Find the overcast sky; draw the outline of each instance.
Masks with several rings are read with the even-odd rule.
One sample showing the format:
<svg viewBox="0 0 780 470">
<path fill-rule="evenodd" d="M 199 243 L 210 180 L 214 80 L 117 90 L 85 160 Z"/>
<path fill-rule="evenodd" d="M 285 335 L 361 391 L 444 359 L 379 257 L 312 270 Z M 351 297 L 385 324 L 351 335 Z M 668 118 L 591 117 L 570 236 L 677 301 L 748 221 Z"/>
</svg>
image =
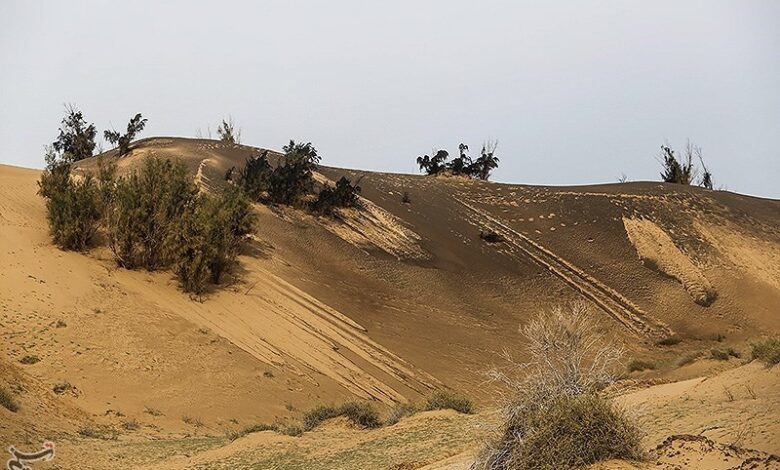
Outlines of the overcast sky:
<svg viewBox="0 0 780 470">
<path fill-rule="evenodd" d="M 780 1 L 534 1 L 316 1 L 198 2 L 191 1 L 51 2 L 0 0 L 0 162 L 31 167 L 43 166 L 42 149 L 55 138 L 65 103 L 75 103 L 101 131 L 112 124 L 120 129 L 138 111 L 150 120 L 143 135 L 192 136 L 230 114 L 241 127 L 244 143 L 279 149 L 289 138 L 314 142 L 328 165 L 397 172 L 416 172 L 415 156 L 443 147 L 453 154 L 462 140 L 475 150 L 487 139 L 498 139 L 501 162 L 495 180 L 533 184 L 581 184 L 615 181 L 623 172 L 632 180 L 658 180 L 657 154 L 662 142 L 682 149 L 688 137 L 701 147 L 717 184 L 738 192 L 780 199 Z"/>
</svg>

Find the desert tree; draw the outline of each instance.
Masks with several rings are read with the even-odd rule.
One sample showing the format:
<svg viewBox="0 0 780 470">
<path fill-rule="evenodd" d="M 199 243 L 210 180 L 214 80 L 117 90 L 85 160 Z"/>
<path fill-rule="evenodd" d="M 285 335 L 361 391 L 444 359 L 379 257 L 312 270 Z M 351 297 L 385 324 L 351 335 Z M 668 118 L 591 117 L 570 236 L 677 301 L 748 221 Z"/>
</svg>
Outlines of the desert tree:
<svg viewBox="0 0 780 470">
<path fill-rule="evenodd" d="M 416 161 L 421 171 L 423 171 L 428 175 L 435 175 L 443 171 L 447 168 L 446 164 L 449 154 L 446 150 L 439 149 L 432 157 L 428 155 L 418 156 Z"/>
<path fill-rule="evenodd" d="M 458 148 L 459 152 L 459 156 L 455 158 L 446 164 L 446 168 L 454 174 L 469 174 L 474 163 L 468 153 L 468 144 L 460 143 Z"/>
<path fill-rule="evenodd" d="M 143 130 L 147 122 L 147 119 L 142 117 L 141 113 L 137 113 L 128 123 L 125 134 L 121 134 L 115 130 L 104 130 L 104 138 L 110 143 L 118 147 L 118 151 L 120 156 L 126 155 L 130 149 L 130 145 L 135 138 L 137 134 Z"/>
<path fill-rule="evenodd" d="M 714 185 L 712 174 L 709 168 L 705 164 L 700 150 L 699 148 L 698 157 L 702 171 L 702 175 L 700 180 L 699 185 L 707 189 L 712 190 Z"/>
<path fill-rule="evenodd" d="M 217 130 L 217 133 L 220 139 L 223 143 L 234 144 L 241 144 L 241 128 L 236 129 L 235 123 L 230 115 L 227 120 L 223 119 Z"/>
<path fill-rule="evenodd" d="M 687 148 L 686 146 L 687 151 L 684 156 L 678 157 L 675 152 L 669 145 L 665 144 L 661 146 L 660 158 L 663 168 L 661 175 L 664 182 L 677 184 L 690 185 L 695 176 L 695 172 L 692 148 L 689 141 Z"/>
<path fill-rule="evenodd" d="M 75 105 L 69 104 L 65 107 L 66 114 L 62 120 L 58 138 L 52 145 L 54 151 L 70 162 L 75 162 L 92 156 L 96 145 L 95 140 L 97 131 L 94 124 L 88 124 L 85 120 L 81 111 L 76 108 Z"/>
<path fill-rule="evenodd" d="M 174 221 L 181 217 L 194 204 L 198 194 L 198 187 L 187 174 L 182 162 L 148 157 L 144 160 L 142 166 L 116 181 L 112 203 L 106 216 L 106 229 L 109 246 L 119 266 L 129 268 L 143 267 L 151 271 L 167 266 L 169 262 L 167 244 L 173 232 Z"/>
<path fill-rule="evenodd" d="M 275 168 L 271 176 L 268 193 L 271 201 L 275 203 L 290 205 L 297 204 L 304 195 L 312 192 L 314 183 L 313 172 L 320 160 L 318 152 L 310 142 L 304 143 L 297 143 L 291 139 L 289 144 L 283 147 L 285 153 L 279 166 Z"/>
<path fill-rule="evenodd" d="M 483 145 L 479 156 L 469 168 L 468 174 L 473 177 L 483 180 L 488 180 L 492 171 L 498 167 L 499 159 L 496 155 L 497 142 L 489 141 Z"/>
<path fill-rule="evenodd" d="M 98 229 L 101 214 L 99 202 L 99 188 L 92 175 L 88 173 L 80 178 L 73 178 L 71 174 L 72 154 L 63 154 L 51 146 L 46 149 L 46 159 L 47 165 L 38 182 L 38 194 L 45 199 L 47 221 L 54 244 L 63 249 L 70 250 L 83 250 L 88 247 Z"/>
<path fill-rule="evenodd" d="M 267 157 L 269 151 L 264 151 L 258 155 L 252 155 L 246 159 L 245 165 L 236 172 L 234 168 L 229 169 L 226 175 L 226 180 L 232 181 L 245 191 L 249 198 L 255 201 L 260 201 L 263 196 L 269 189 L 273 169 Z"/>
</svg>

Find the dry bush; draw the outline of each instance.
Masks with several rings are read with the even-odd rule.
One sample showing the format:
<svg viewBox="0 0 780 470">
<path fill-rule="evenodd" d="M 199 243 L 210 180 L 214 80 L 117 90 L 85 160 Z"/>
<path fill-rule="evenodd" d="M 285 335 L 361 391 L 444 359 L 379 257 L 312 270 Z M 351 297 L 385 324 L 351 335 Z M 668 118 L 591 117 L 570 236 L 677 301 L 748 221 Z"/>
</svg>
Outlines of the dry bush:
<svg viewBox="0 0 780 470">
<path fill-rule="evenodd" d="M 20 409 L 18 405 L 11 394 L 7 391 L 4 388 L 0 387 L 0 406 L 1 406 L 12 412 L 16 412 Z"/>
<path fill-rule="evenodd" d="M 760 360 L 771 366 L 780 363 L 780 337 L 771 337 L 752 344 L 752 360 Z"/>
<path fill-rule="evenodd" d="M 447 409 L 451 409 L 464 414 L 469 414 L 473 413 L 474 409 L 473 403 L 467 397 L 448 391 L 439 390 L 430 395 L 427 399 L 425 406 L 426 411 Z"/>
<path fill-rule="evenodd" d="M 408 402 L 410 403 L 399 403 L 392 408 L 385 422 L 386 425 L 392 425 L 398 423 L 402 418 L 414 415 L 419 411 L 418 407 L 414 403 Z"/>
<path fill-rule="evenodd" d="M 375 428 L 381 426 L 381 420 L 378 412 L 371 403 L 363 402 L 347 402 L 340 406 L 321 405 L 305 412 L 303 418 L 303 430 L 308 431 L 312 430 L 326 420 L 341 416 L 345 417 L 354 424 L 366 428 Z"/>
<path fill-rule="evenodd" d="M 484 448 L 472 466 L 473 470 L 534 469 L 568 469 L 612 458 L 636 460 L 642 458 L 640 443 L 641 434 L 624 413 L 611 402 L 601 397 L 599 392 L 615 381 L 620 366 L 621 350 L 615 347 L 598 332 L 585 304 L 577 303 L 566 309 L 557 308 L 530 321 L 521 331 L 530 360 L 522 364 L 505 355 L 511 366 L 507 372 L 492 371 L 492 378 L 508 387 L 508 394 L 504 396 L 504 421 L 498 436 Z"/>
<path fill-rule="evenodd" d="M 642 371 L 647 370 L 654 370 L 656 367 L 654 363 L 649 361 L 638 359 L 632 359 L 627 365 L 628 372 Z"/>
</svg>

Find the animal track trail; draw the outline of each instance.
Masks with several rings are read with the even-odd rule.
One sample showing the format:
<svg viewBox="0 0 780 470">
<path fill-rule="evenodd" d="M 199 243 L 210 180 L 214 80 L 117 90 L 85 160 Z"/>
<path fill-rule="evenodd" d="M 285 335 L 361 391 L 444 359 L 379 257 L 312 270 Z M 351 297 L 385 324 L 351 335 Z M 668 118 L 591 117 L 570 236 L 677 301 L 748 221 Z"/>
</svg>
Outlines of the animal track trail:
<svg viewBox="0 0 780 470">
<path fill-rule="evenodd" d="M 665 324 L 648 316 L 642 309 L 618 292 L 604 284 L 573 264 L 557 255 L 536 242 L 506 225 L 498 219 L 462 200 L 457 199 L 459 203 L 468 209 L 477 218 L 479 223 L 487 226 L 502 236 L 510 246 L 514 247 L 523 255 L 540 265 L 544 267 L 586 298 L 594 303 L 610 316 L 623 325 L 636 335 L 646 337 L 652 340 L 657 340 L 674 335 L 673 331 Z"/>
</svg>

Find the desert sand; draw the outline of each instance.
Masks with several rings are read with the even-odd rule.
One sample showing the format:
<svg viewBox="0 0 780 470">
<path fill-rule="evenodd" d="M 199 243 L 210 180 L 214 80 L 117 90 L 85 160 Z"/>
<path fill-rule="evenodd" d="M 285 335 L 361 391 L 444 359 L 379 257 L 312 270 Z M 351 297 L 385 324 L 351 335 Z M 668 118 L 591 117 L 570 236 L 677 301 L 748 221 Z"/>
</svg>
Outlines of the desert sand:
<svg viewBox="0 0 780 470">
<path fill-rule="evenodd" d="M 319 181 L 349 177 L 363 187 L 361 208 L 344 210 L 343 220 L 318 218 L 299 210 L 255 206 L 260 219 L 234 278 L 197 301 L 179 290 L 171 273 L 120 270 L 104 248 L 78 253 L 62 251 L 50 244 L 43 201 L 36 193 L 40 171 L 0 165 L 0 383 L 21 406 L 15 413 L 0 407 L 0 443 L 35 451 L 46 439 L 57 441 L 57 457 L 33 468 L 347 468 L 364 469 L 465 468 L 497 420 L 495 385 L 486 382 L 486 371 L 501 364 L 503 349 L 522 359 L 518 327 L 539 311 L 573 300 L 587 300 L 600 329 L 626 349 L 627 357 L 654 362 L 655 370 L 628 373 L 613 392 L 615 400 L 636 416 L 646 433 L 644 444 L 653 457 L 647 463 L 605 462 L 594 468 L 780 468 L 780 405 L 780 369 L 749 361 L 750 341 L 780 331 L 780 201 L 652 182 L 572 187 L 542 187 L 319 167 Z M 265 431 L 230 440 L 228 433 L 259 422 L 293 422 L 311 405 L 368 399 L 384 410 L 398 402 L 418 401 L 438 388 L 454 389 L 477 401 L 478 414 L 461 415 L 451 411 L 424 412 L 378 430 L 358 430 L 339 418 L 298 438 Z M 138 165 L 145 157 L 182 159 L 204 192 L 219 189 L 226 171 L 261 149 L 200 139 L 150 138 L 138 142 L 131 154 L 118 160 L 120 172 Z M 708 358 L 710 348 L 729 346 L 742 355 L 722 362 Z M 480 230 L 494 230 L 505 241 L 489 244 L 479 238 Z M 95 170 L 95 158 L 78 162 L 77 173 Z M 656 341 L 674 336 L 680 343 L 662 347 Z M 26 356 L 37 356 L 36 364 L 21 363 Z"/>
</svg>

